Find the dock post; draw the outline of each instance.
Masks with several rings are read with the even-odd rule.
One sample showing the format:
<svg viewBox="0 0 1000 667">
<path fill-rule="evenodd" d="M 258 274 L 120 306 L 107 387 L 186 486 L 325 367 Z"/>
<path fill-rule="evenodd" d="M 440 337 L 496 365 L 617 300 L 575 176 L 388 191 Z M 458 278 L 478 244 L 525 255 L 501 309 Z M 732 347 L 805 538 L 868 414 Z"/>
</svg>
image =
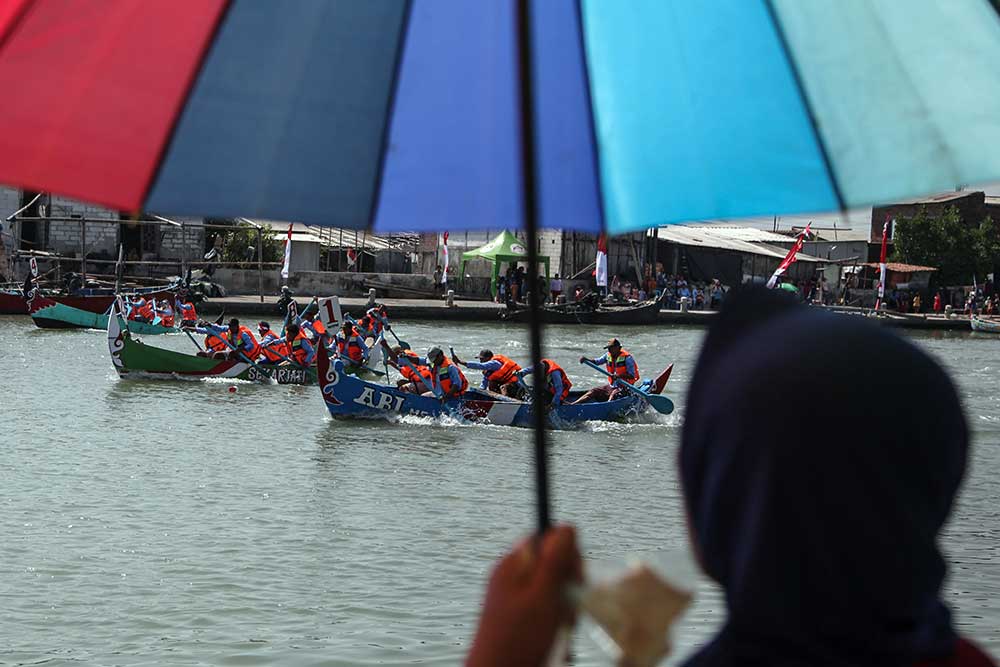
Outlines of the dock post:
<svg viewBox="0 0 1000 667">
<path fill-rule="evenodd" d="M 446 306 L 450 308 L 454 306 L 454 290 L 450 288 L 447 292 L 446 301 Z"/>
<path fill-rule="evenodd" d="M 370 288 L 368 292 L 368 298 L 367 305 L 370 307 L 374 306 L 376 299 L 376 288 Z"/>
</svg>

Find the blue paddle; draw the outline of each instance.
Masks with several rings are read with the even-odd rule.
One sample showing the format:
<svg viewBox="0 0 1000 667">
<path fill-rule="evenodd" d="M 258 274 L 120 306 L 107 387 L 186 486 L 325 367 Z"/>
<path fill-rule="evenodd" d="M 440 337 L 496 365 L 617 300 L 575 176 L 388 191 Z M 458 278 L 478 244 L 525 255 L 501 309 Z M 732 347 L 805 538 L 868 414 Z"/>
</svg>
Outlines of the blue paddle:
<svg viewBox="0 0 1000 667">
<path fill-rule="evenodd" d="M 623 388 L 636 394 L 643 398 L 658 412 L 662 414 L 670 414 L 674 408 L 673 402 L 666 396 L 651 394 L 635 386 L 623 381 L 591 361 L 587 359 L 581 359 L 581 363 L 590 367 L 608 377 L 614 380 L 614 385 Z"/>
</svg>

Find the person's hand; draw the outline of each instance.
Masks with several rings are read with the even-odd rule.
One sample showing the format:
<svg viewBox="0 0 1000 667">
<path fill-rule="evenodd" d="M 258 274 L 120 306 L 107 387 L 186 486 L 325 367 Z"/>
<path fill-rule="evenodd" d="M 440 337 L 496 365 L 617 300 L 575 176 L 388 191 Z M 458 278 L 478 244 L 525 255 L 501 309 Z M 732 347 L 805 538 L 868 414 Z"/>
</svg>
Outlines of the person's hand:
<svg viewBox="0 0 1000 667">
<path fill-rule="evenodd" d="M 567 595 L 567 585 L 582 581 L 582 566 L 573 526 L 561 525 L 549 530 L 539 538 L 530 538 L 521 542 L 495 566 L 489 582 L 478 628 L 466 662 L 467 667 L 499 667 L 504 666 L 541 667 L 550 656 L 559 629 L 574 622 L 573 606 Z"/>
<path fill-rule="evenodd" d="M 585 356 L 581 356 L 579 359 L 579 363 L 582 364 L 586 361 L 587 358 Z"/>
</svg>

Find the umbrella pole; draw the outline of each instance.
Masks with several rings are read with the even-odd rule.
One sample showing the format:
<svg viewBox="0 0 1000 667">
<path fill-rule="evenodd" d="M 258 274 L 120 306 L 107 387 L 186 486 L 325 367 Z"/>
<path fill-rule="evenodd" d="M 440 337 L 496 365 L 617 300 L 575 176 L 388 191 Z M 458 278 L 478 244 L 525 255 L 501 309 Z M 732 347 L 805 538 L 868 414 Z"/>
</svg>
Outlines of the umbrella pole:
<svg viewBox="0 0 1000 667">
<path fill-rule="evenodd" d="M 538 253 L 537 188 L 535 165 L 532 62 L 530 9 L 528 0 L 517 0 L 517 14 L 518 64 L 520 87 L 520 112 L 524 219 L 528 250 L 528 302 L 530 318 L 530 346 L 535 390 L 531 396 L 533 419 L 536 490 L 537 525 L 540 534 L 551 525 L 550 512 L 548 464 L 546 441 L 547 437 L 546 428 L 547 416 L 543 399 L 546 378 L 541 369 L 540 363 L 542 356 L 542 336 L 539 301 Z"/>
</svg>

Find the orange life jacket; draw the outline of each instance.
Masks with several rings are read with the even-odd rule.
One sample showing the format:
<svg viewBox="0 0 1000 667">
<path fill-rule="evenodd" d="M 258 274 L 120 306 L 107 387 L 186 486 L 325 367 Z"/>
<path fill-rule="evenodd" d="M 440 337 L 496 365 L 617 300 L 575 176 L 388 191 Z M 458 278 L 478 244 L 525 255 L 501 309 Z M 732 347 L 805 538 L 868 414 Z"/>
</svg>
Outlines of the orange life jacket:
<svg viewBox="0 0 1000 667">
<path fill-rule="evenodd" d="M 337 334 L 336 341 L 337 348 L 341 356 L 346 356 L 358 364 L 363 363 L 364 357 L 364 353 L 360 345 L 362 339 L 356 327 L 352 326 L 350 335 L 345 337 L 342 331 Z"/>
<path fill-rule="evenodd" d="M 546 375 L 546 389 L 554 398 L 555 394 L 554 382 L 550 379 L 552 375 L 558 373 L 561 380 L 563 389 L 560 397 L 560 401 L 564 401 L 570 393 L 572 385 L 565 372 L 557 363 L 550 359 L 543 359 L 542 362 L 546 364 L 548 369 Z"/>
<path fill-rule="evenodd" d="M 301 365 L 305 365 L 308 353 L 303 345 L 303 341 L 307 341 L 306 336 L 300 331 L 292 341 L 285 340 L 286 349 L 290 352 L 285 356 L 289 356 Z"/>
<path fill-rule="evenodd" d="M 260 355 L 261 347 L 256 337 L 251 330 L 246 327 L 241 325 L 239 328 L 239 336 L 234 344 L 237 350 L 245 355 L 250 361 L 255 361 Z M 244 334 L 248 334 L 252 344 L 250 348 L 247 348 L 244 342 Z"/>
<path fill-rule="evenodd" d="M 272 363 L 276 363 L 283 360 L 281 356 L 288 357 L 289 355 L 289 349 L 286 341 L 282 339 L 283 340 L 274 341 L 267 345 L 261 345 L 261 350 L 267 361 Z"/>
<path fill-rule="evenodd" d="M 227 351 L 230 349 L 222 339 L 227 340 L 229 339 L 229 334 L 227 330 L 218 336 L 211 334 L 206 336 L 204 343 L 207 350 L 216 351 Z"/>
<path fill-rule="evenodd" d="M 173 327 L 175 322 L 174 314 L 164 311 L 161 315 L 161 324 L 166 327 Z"/>
<path fill-rule="evenodd" d="M 491 383 L 496 382 L 502 385 L 516 381 L 515 374 L 522 369 L 517 363 L 504 355 L 494 354 L 491 359 L 502 363 L 501 367 L 487 376 L 487 380 Z"/>
<path fill-rule="evenodd" d="M 446 395 L 452 388 L 452 384 L 448 368 L 454 366 L 452 362 L 445 357 L 440 365 L 436 369 L 437 380 L 442 392 Z M 461 386 L 455 395 L 460 395 L 465 393 L 468 388 L 469 384 L 463 373 L 455 366 L 461 381 Z"/>
<path fill-rule="evenodd" d="M 310 326 L 316 334 L 318 336 L 322 336 L 326 334 L 327 330 L 321 319 L 317 316 L 312 322 Z"/>
<path fill-rule="evenodd" d="M 399 366 L 400 373 L 405 379 L 414 383 L 419 387 L 423 387 L 425 383 L 428 388 L 432 386 L 433 375 L 430 368 L 424 365 L 420 365 L 415 362 L 417 355 L 410 350 L 405 350 L 401 355 L 409 360 L 411 364 L 400 363 Z M 423 378 L 424 383 L 419 380 L 418 376 Z M 416 371 L 412 370 L 416 367 Z"/>
<path fill-rule="evenodd" d="M 626 360 L 632 356 L 628 351 L 622 349 L 616 358 L 612 358 L 610 351 L 606 355 L 606 366 L 607 372 L 612 374 L 629 384 L 633 384 L 640 379 L 638 366 L 635 362 L 635 377 L 629 377 L 627 367 Z M 610 384 L 614 384 L 614 378 L 607 378 Z"/>
</svg>

